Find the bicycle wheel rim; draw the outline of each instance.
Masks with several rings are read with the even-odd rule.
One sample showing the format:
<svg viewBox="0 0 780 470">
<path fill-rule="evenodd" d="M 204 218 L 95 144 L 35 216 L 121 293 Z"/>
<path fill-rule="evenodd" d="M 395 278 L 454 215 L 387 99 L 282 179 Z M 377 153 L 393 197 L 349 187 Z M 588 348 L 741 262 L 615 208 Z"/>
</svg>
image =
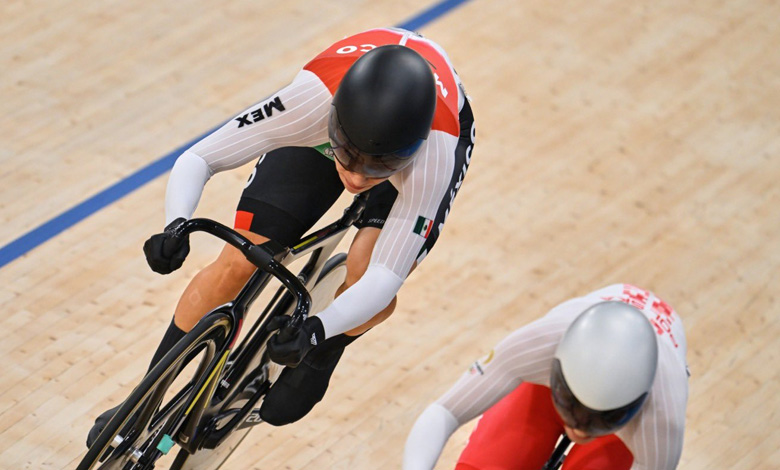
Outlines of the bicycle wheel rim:
<svg viewBox="0 0 780 470">
<path fill-rule="evenodd" d="M 178 373 L 177 369 L 189 356 L 194 351 L 210 342 L 214 343 L 216 352 L 220 350 L 226 339 L 231 327 L 231 321 L 229 316 L 222 314 L 208 315 L 200 322 L 162 358 L 158 364 L 150 371 L 122 404 L 117 412 L 105 427 L 79 464 L 76 470 L 89 470 L 93 468 L 109 469 L 114 468 L 123 468 L 126 464 L 110 466 L 114 458 L 114 440 L 125 427 L 129 420 L 155 392 L 166 392 L 158 390 L 158 386 L 166 380 L 175 378 L 170 375 Z M 137 421 L 132 424 L 131 429 L 146 428 L 155 416 L 153 412 L 144 423 Z M 98 459 L 110 450 L 108 459 L 101 463 Z M 169 410 L 171 415 L 178 410 Z M 126 445 L 133 445 L 134 441 Z"/>
<path fill-rule="evenodd" d="M 182 448 L 170 470 L 217 470 L 221 468 L 239 445 L 246 437 L 252 427 L 234 430 L 220 445 L 213 449 L 202 449 L 194 454 L 190 454 Z M 343 283 L 346 277 L 346 254 L 340 253 L 328 259 L 310 292 L 312 296 L 312 311 L 317 312 L 324 308 L 332 302 L 338 289 Z M 269 363 L 268 380 L 274 382 L 283 368 L 271 362 L 267 358 L 263 359 Z M 258 353 L 264 356 L 265 345 Z"/>
</svg>

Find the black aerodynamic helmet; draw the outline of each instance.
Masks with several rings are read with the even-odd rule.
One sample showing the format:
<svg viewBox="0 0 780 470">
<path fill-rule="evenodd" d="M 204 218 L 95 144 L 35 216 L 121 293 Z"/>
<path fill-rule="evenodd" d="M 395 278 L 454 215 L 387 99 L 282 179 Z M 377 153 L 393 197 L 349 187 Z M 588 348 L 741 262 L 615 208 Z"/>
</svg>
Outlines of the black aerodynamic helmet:
<svg viewBox="0 0 780 470">
<path fill-rule="evenodd" d="M 345 169 L 370 177 L 385 178 L 399 171 L 411 163 L 415 154 L 429 134 L 433 120 L 437 100 L 435 80 L 429 63 L 416 51 L 402 45 L 387 45 L 374 48 L 362 56 L 347 70 L 333 98 L 329 121 L 329 135 L 335 157 Z"/>
</svg>

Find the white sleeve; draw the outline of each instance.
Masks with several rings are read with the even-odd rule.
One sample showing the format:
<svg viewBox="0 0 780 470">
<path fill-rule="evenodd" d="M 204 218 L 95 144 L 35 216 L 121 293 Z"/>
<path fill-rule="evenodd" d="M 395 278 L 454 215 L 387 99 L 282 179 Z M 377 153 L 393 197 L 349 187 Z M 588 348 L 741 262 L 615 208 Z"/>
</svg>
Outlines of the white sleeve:
<svg viewBox="0 0 780 470">
<path fill-rule="evenodd" d="M 178 157 L 171 172 L 166 189 L 165 208 L 166 218 L 165 222 L 166 226 L 177 218 L 182 217 L 189 219 L 197 206 L 202 193 L 203 188 L 212 175 L 211 171 L 208 165 L 202 158 L 188 150 Z"/>
<path fill-rule="evenodd" d="M 659 368 L 648 399 L 637 417 L 615 434 L 623 441 L 634 456 L 632 470 L 676 470 L 682 453 L 688 392 L 688 378 L 685 366 L 679 363 L 672 353 L 659 349 Z"/>
<path fill-rule="evenodd" d="M 447 409 L 434 402 L 426 408 L 416 421 L 406 441 L 403 459 L 403 470 L 433 470 L 442 450 L 451 435 L 459 426 L 458 422 Z"/>
<path fill-rule="evenodd" d="M 454 154 L 459 138 L 439 131 L 432 131 L 413 164 L 403 171 L 392 176 L 390 180 L 398 191 L 398 195 L 378 238 L 372 254 L 371 264 L 385 266 L 402 279 L 406 278 L 412 266 L 417 259 L 426 240 L 425 234 L 414 232 L 419 220 L 427 219 L 433 223 L 451 183 L 455 163 Z"/>
<path fill-rule="evenodd" d="M 396 295 L 419 253 L 426 239 L 422 234 L 415 233 L 414 229 L 419 216 L 433 221 L 450 184 L 454 165 L 454 151 L 458 139 L 442 132 L 433 131 L 430 135 L 413 164 L 390 179 L 399 193 L 375 245 L 369 267 L 360 280 L 346 290 L 327 308 L 318 315 L 324 326 L 326 337 L 331 337 L 362 325 L 386 307 Z"/>
<path fill-rule="evenodd" d="M 477 361 L 462 376 L 449 391 L 444 394 L 437 402 L 449 410 L 459 423 L 463 424 L 482 414 L 523 382 L 529 382 L 549 386 L 550 371 L 555 350 L 566 329 L 579 312 L 576 307 L 570 308 L 562 304 L 547 315 L 513 332 L 498 344 L 488 355 Z"/>
<path fill-rule="evenodd" d="M 545 317 L 515 331 L 500 342 L 489 354 L 475 362 L 445 394 L 425 410 L 416 422 L 407 440 L 404 456 L 404 470 L 432 470 L 449 437 L 457 428 L 483 413 L 525 381 L 549 385 L 549 372 L 554 351 L 563 333 L 575 315 L 567 315 L 562 317 Z"/>
<path fill-rule="evenodd" d="M 265 153 L 284 146 L 315 146 L 327 142 L 327 118 L 332 97 L 326 86 L 311 72 L 302 70 L 291 84 L 241 113 L 220 128 L 197 143 L 179 157 L 171 173 L 166 194 L 166 217 L 167 223 L 179 217 L 190 218 L 194 212 L 205 184 L 211 175 L 226 170 L 233 169 L 257 158 Z"/>
<path fill-rule="evenodd" d="M 345 291 L 331 303 L 332 304 L 316 316 L 322 321 L 326 337 L 329 338 L 362 325 L 390 304 L 402 284 L 403 280 L 383 266 L 370 266 L 359 281 Z"/>
</svg>

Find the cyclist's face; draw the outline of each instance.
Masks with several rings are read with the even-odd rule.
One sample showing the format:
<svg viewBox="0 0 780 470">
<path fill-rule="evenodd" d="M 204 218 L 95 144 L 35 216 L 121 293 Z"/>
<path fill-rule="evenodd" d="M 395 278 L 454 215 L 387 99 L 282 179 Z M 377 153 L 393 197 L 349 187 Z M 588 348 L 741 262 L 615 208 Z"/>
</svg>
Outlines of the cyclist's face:
<svg viewBox="0 0 780 470">
<path fill-rule="evenodd" d="M 564 428 L 566 433 L 570 440 L 576 444 L 585 444 L 591 442 L 594 438 L 583 432 L 576 429 L 570 427 L 564 424 Z"/>
<path fill-rule="evenodd" d="M 353 194 L 357 194 L 365 191 L 387 180 L 389 178 L 375 178 L 367 177 L 361 174 L 349 171 L 342 166 L 338 159 L 334 159 L 338 174 L 347 191 Z"/>
</svg>

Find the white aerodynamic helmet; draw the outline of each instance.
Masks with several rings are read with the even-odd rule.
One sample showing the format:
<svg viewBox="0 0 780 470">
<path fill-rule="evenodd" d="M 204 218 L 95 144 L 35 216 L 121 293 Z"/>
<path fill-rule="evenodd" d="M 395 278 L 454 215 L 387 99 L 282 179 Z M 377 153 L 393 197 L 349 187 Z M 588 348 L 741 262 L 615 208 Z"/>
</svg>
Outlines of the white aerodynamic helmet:
<svg viewBox="0 0 780 470">
<path fill-rule="evenodd" d="M 649 392 L 655 376 L 658 360 L 658 348 L 655 330 L 642 312 L 627 303 L 616 301 L 605 301 L 592 306 L 579 315 L 566 331 L 557 348 L 554 357 L 550 381 L 554 405 L 563 420 L 568 426 L 592 436 L 611 434 L 624 425 L 639 411 Z"/>
</svg>

